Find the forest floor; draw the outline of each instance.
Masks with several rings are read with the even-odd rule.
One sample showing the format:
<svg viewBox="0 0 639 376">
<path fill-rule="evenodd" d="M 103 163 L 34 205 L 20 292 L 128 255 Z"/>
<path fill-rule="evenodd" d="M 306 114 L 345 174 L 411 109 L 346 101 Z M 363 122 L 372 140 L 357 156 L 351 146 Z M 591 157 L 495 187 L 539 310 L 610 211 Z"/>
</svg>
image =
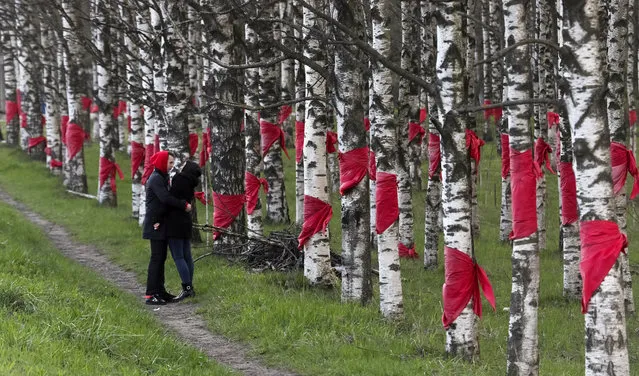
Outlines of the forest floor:
<svg viewBox="0 0 639 376">
<path fill-rule="evenodd" d="M 198 305 L 190 302 L 183 303 L 149 307 L 159 321 L 187 343 L 198 349 L 207 355 L 214 361 L 247 375 L 295 375 L 289 372 L 264 366 L 258 359 L 248 356 L 246 346 L 236 343 L 222 336 L 211 333 L 207 328 L 205 320 L 197 313 Z M 30 221 L 42 229 L 53 244 L 63 255 L 95 271 L 105 279 L 117 286 L 122 290 L 139 298 L 144 292 L 144 287 L 137 281 L 135 273 L 126 270 L 110 261 L 103 251 L 94 246 L 84 244 L 74 241 L 67 230 L 60 225 L 48 221 L 21 203 L 15 200 L 7 193 L 0 188 L 0 200 L 18 210 Z"/>
</svg>

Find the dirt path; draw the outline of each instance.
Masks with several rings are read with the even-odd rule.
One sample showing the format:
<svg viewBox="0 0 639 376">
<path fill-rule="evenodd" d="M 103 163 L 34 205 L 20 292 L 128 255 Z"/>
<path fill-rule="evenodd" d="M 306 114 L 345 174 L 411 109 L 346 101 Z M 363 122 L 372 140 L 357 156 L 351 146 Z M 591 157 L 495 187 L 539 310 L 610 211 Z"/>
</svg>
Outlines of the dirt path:
<svg viewBox="0 0 639 376">
<path fill-rule="evenodd" d="M 148 307 L 151 312 L 167 327 L 173 331 L 177 336 L 209 356 L 212 360 L 227 366 L 246 375 L 257 376 L 277 375 L 294 376 L 295 374 L 285 371 L 265 367 L 260 361 L 247 355 L 248 350 L 246 346 L 232 342 L 223 336 L 212 334 L 207 328 L 204 319 L 196 314 L 197 305 L 192 303 L 182 303 L 156 307 Z M 71 240 L 70 234 L 62 227 L 45 219 L 14 199 L 0 188 L 0 199 L 15 208 L 21 211 L 26 218 L 41 228 L 62 254 L 94 270 L 107 280 L 111 282 L 123 290 L 138 297 L 142 296 L 144 292 L 144 286 L 139 284 L 134 273 L 126 271 L 112 262 L 97 248 L 91 245 L 80 244 Z"/>
</svg>

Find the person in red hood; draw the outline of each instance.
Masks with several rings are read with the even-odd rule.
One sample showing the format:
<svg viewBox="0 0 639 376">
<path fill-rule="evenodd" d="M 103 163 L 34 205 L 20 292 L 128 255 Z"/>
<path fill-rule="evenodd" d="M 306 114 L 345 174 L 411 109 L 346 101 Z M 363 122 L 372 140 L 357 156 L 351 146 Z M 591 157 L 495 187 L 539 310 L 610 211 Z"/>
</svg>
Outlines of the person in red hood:
<svg viewBox="0 0 639 376">
<path fill-rule="evenodd" d="M 167 292 L 164 285 L 164 265 L 167 257 L 168 243 L 167 236 L 166 215 L 168 207 L 178 208 L 187 212 L 191 212 L 191 206 L 187 201 L 178 199 L 169 193 L 168 171 L 173 168 L 174 157 L 166 151 L 160 151 L 151 157 L 151 162 L 155 169 L 146 182 L 146 212 L 143 224 L 143 238 L 150 240 L 151 255 L 147 273 L 146 304 L 151 305 L 162 305 L 174 301 L 175 297 Z"/>
</svg>

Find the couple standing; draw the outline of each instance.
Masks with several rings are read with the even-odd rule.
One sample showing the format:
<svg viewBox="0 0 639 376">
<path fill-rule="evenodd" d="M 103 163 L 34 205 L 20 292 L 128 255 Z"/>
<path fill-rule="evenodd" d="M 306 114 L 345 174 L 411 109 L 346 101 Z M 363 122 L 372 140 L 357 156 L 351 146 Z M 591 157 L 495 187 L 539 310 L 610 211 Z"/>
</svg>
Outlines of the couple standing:
<svg viewBox="0 0 639 376">
<path fill-rule="evenodd" d="M 155 169 L 148 179 L 145 186 L 146 194 L 146 212 L 143 224 L 143 238 L 150 240 L 151 256 L 148 268 L 146 294 L 145 298 L 148 305 L 162 305 L 169 303 L 178 302 L 186 298 L 195 296 L 192 283 L 193 279 L 194 265 L 191 253 L 192 219 L 191 214 L 195 188 L 198 184 L 201 170 L 197 164 L 191 161 L 187 161 L 180 172 L 175 175 L 170 186 L 168 173 L 174 166 L 174 156 L 166 151 L 160 151 L 151 157 L 151 162 Z M 169 247 L 182 282 L 183 289 L 177 297 L 167 292 L 164 285 L 164 266 L 167 255 L 167 247 Z"/>
</svg>

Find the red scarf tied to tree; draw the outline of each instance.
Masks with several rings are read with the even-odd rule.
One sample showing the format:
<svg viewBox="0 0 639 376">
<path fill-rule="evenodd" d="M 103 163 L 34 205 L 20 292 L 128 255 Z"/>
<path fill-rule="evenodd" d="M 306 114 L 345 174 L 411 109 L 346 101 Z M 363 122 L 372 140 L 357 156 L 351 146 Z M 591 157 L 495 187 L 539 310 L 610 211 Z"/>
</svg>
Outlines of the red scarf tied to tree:
<svg viewBox="0 0 639 376">
<path fill-rule="evenodd" d="M 285 145 L 285 133 L 279 125 L 271 123 L 263 119 L 260 119 L 260 128 L 261 134 L 262 152 L 264 157 L 267 154 L 273 144 L 279 140 L 280 145 L 287 157 L 289 157 L 288 152 Z"/>
<path fill-rule="evenodd" d="M 210 203 L 210 200 L 207 200 L 205 192 L 199 191 L 195 192 L 194 193 L 194 197 L 199 200 L 202 204 L 206 206 L 207 205 Z"/>
<path fill-rule="evenodd" d="M 244 206 L 245 200 L 245 194 L 233 195 L 225 195 L 214 192 L 212 194 L 213 198 L 214 210 L 213 226 L 220 228 L 228 228 L 240 214 Z M 213 238 L 218 239 L 221 234 L 220 232 L 214 232 Z"/>
<path fill-rule="evenodd" d="M 253 214 L 259 198 L 259 190 L 262 186 L 266 194 L 268 191 L 268 183 L 265 178 L 259 178 L 246 170 L 245 175 L 245 183 L 246 201 L 247 211 L 248 215 Z"/>
<path fill-rule="evenodd" d="M 408 134 L 409 142 L 411 142 L 417 137 L 419 137 L 417 143 L 421 144 L 426 133 L 425 129 L 420 124 L 412 122 L 409 122 L 409 130 Z"/>
<path fill-rule="evenodd" d="M 32 149 L 43 143 L 46 143 L 46 137 L 42 136 L 38 136 L 40 137 L 29 137 L 28 140 L 28 145 L 27 149 L 29 153 L 31 150 Z"/>
<path fill-rule="evenodd" d="M 305 123 L 302 121 L 296 121 L 295 123 L 296 139 L 295 137 L 296 159 L 296 163 L 299 164 L 302 160 L 303 156 L 304 134 Z"/>
<path fill-rule="evenodd" d="M 627 236 L 621 233 L 617 224 L 613 221 L 597 220 L 592 221 L 584 221 L 580 223 L 581 253 L 580 270 L 583 282 L 582 299 L 582 313 L 586 313 L 591 298 L 593 294 L 598 288 L 619 257 L 619 255 L 627 246 Z"/>
<path fill-rule="evenodd" d="M 154 169 L 154 167 L 151 161 L 153 156 L 155 152 L 155 148 L 153 144 L 149 144 L 144 148 L 146 149 L 144 155 L 145 159 L 144 160 L 144 169 L 141 181 L 142 184 L 146 184 L 146 182 L 152 173 Z"/>
<path fill-rule="evenodd" d="M 615 195 L 619 194 L 624 188 L 628 172 L 635 178 L 630 198 L 633 199 L 639 194 L 639 172 L 634 154 L 621 143 L 611 142 L 610 146 L 611 150 L 611 155 L 612 175 L 614 191 Z"/>
<path fill-rule="evenodd" d="M 66 130 L 66 143 L 68 155 L 67 161 L 69 161 L 75 157 L 79 151 L 83 150 L 82 149 L 85 138 L 85 133 L 83 129 L 78 124 L 72 123 L 68 123 Z"/>
<path fill-rule="evenodd" d="M 108 178 L 110 181 L 111 191 L 115 194 L 117 193 L 116 180 L 116 172 L 121 180 L 123 180 L 124 176 L 118 164 L 104 157 L 100 157 L 99 164 L 100 164 L 99 171 L 99 187 L 101 188 Z"/>
<path fill-rule="evenodd" d="M 5 105 L 6 123 L 8 124 L 12 121 L 15 116 L 19 114 L 18 106 L 16 102 L 8 100 L 5 101 Z"/>
<path fill-rule="evenodd" d="M 331 131 L 327 131 L 326 140 L 326 152 L 330 154 L 330 153 L 334 153 L 337 152 L 335 145 L 338 141 L 338 136 L 336 132 Z"/>
<path fill-rule="evenodd" d="M 637 115 L 636 110 L 630 110 L 629 113 L 629 126 L 631 127 L 635 125 L 637 121 Z"/>
<path fill-rule="evenodd" d="M 61 141 L 65 146 L 66 144 L 66 134 L 67 128 L 69 121 L 69 116 L 64 114 L 61 118 L 60 127 Z"/>
<path fill-rule="evenodd" d="M 145 146 L 140 143 L 131 140 L 131 172 L 132 180 L 145 158 Z"/>
<path fill-rule="evenodd" d="M 566 225 L 574 223 L 578 221 L 578 208 L 576 190 L 576 180 L 573 168 L 572 167 L 572 163 L 568 162 L 560 162 L 559 168 L 561 177 L 560 181 L 561 199 L 561 217 L 562 225 Z"/>
<path fill-rule="evenodd" d="M 483 292 L 486 299 L 495 311 L 495 298 L 492 286 L 485 271 L 468 255 L 454 248 L 445 247 L 445 282 L 443 286 L 443 300 L 444 310 L 442 318 L 442 322 L 445 328 L 448 328 L 459 316 L 472 298 L 473 304 L 473 310 L 476 315 L 481 318 L 482 314 L 482 305 L 481 301 L 480 288 Z"/>
<path fill-rule="evenodd" d="M 496 107 L 494 108 L 488 108 L 484 110 L 484 116 L 485 120 L 489 120 L 491 117 L 494 119 L 494 123 L 500 121 L 503 115 L 503 111 L 501 107 Z M 484 103 L 485 106 L 489 106 L 493 103 L 489 100 L 485 100 Z"/>
<path fill-rule="evenodd" d="M 376 170 L 376 157 L 373 151 L 371 150 L 370 149 L 369 156 L 369 166 L 368 170 L 369 176 L 372 181 L 376 181 L 376 175 L 377 177 Z"/>
<path fill-rule="evenodd" d="M 364 127 L 366 131 L 370 131 L 371 125 L 371 123 L 369 117 L 364 117 L 363 121 Z"/>
<path fill-rule="evenodd" d="M 414 245 L 410 248 L 409 248 L 405 245 L 399 241 L 398 246 L 399 256 L 402 258 L 419 258 L 419 256 L 416 252 L 415 249 L 415 245 Z"/>
<path fill-rule="evenodd" d="M 542 138 L 538 138 L 535 142 L 535 155 L 534 160 L 539 170 L 543 173 L 543 168 L 544 164 L 546 168 L 550 173 L 555 174 L 554 170 L 552 168 L 550 159 L 549 155 L 552 150 L 549 144 L 545 142 Z"/>
<path fill-rule="evenodd" d="M 369 169 L 369 148 L 367 147 L 356 148 L 345 153 L 340 153 L 338 157 L 339 159 L 340 181 L 340 194 L 343 195 L 349 190 L 356 186 L 366 175 Z"/>
<path fill-rule="evenodd" d="M 196 154 L 198 146 L 199 141 L 197 133 L 190 133 L 189 136 L 189 145 L 190 157 L 192 157 Z"/>
<path fill-rule="evenodd" d="M 92 103 L 92 99 L 86 96 L 82 96 L 81 99 L 82 110 L 85 111 L 90 111 Z"/>
<path fill-rule="evenodd" d="M 536 182 L 541 173 L 535 163 L 533 163 L 532 152 L 530 149 L 523 152 L 519 152 L 511 148 L 510 153 L 511 177 L 512 207 L 512 221 L 513 229 L 510 235 L 510 240 L 520 239 L 528 237 L 537 231 L 536 190 Z"/>
<path fill-rule="evenodd" d="M 297 248 L 302 249 L 308 240 L 314 235 L 321 231 L 325 231 L 332 217 L 332 209 L 331 204 L 312 196 L 306 195 L 304 197 L 304 220 L 301 231 L 298 237 L 299 244 Z"/>
<path fill-rule="evenodd" d="M 501 170 L 501 175 L 504 180 L 509 176 L 510 172 L 510 154 L 509 139 L 509 135 L 505 133 L 500 134 L 501 150 L 501 163 L 502 161 Z"/>
<path fill-rule="evenodd" d="M 485 146 L 485 141 L 479 138 L 474 131 L 467 129 L 466 132 L 466 147 L 469 151 L 470 157 L 476 162 L 476 166 L 478 169 L 480 163 L 481 155 L 481 147 Z"/>
<path fill-rule="evenodd" d="M 429 135 L 428 154 L 429 152 L 429 178 L 433 178 L 440 167 L 441 161 L 440 139 L 439 135 L 431 132 Z"/>
<path fill-rule="evenodd" d="M 384 172 L 378 172 L 377 174 L 375 198 L 376 200 L 376 230 L 377 234 L 381 234 L 387 230 L 399 217 L 397 182 L 397 177 L 395 174 Z"/>
<path fill-rule="evenodd" d="M 200 159 L 199 163 L 200 167 L 203 167 L 209 159 L 212 147 L 211 148 L 211 143 L 209 129 L 207 128 L 203 130 L 202 135 L 202 149 L 200 152 Z"/>
</svg>

